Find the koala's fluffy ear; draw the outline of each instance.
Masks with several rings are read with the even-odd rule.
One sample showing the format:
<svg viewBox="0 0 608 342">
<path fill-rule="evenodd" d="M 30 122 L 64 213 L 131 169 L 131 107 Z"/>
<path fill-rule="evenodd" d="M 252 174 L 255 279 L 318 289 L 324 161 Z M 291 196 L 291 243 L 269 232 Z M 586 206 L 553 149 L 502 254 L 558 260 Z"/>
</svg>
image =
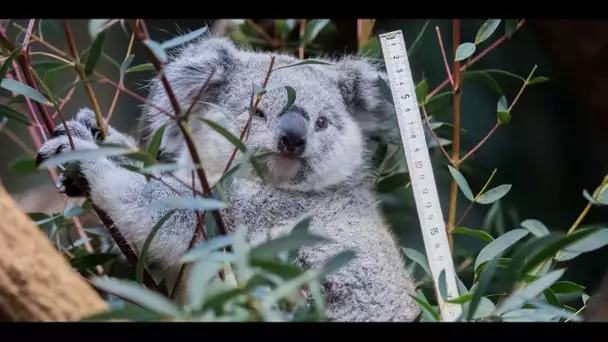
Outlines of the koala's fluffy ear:
<svg viewBox="0 0 608 342">
<path fill-rule="evenodd" d="M 179 103 L 181 108 L 188 108 L 193 101 L 212 101 L 217 92 L 218 86 L 225 82 L 229 74 L 234 68 L 236 59 L 237 49 L 233 42 L 228 39 L 207 35 L 194 42 L 189 44 L 179 51 L 163 66 L 163 70 Z M 159 76 L 151 82 L 149 101 L 155 106 L 147 106 L 147 115 L 155 129 L 166 123 L 166 116 L 153 107 L 160 107 L 172 113 L 172 107 Z M 203 94 L 197 99 L 198 94 L 207 81 L 207 86 Z"/>
<path fill-rule="evenodd" d="M 364 59 L 351 57 L 344 59 L 338 63 L 339 72 L 338 83 L 341 93 L 346 105 L 360 125 L 364 133 L 370 137 L 379 137 L 383 139 L 392 139 L 398 136 L 397 124 L 394 107 L 387 97 L 391 94 L 385 94 L 383 90 L 383 86 L 379 78 L 381 78 L 388 87 L 388 77 L 386 72 L 380 70 L 378 66 Z"/>
</svg>

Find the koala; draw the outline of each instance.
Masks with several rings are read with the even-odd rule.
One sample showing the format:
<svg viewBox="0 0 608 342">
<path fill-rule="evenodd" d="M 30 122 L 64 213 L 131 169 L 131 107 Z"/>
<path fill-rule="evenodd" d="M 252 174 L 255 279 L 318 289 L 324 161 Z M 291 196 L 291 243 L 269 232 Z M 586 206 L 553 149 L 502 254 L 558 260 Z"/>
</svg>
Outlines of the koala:
<svg viewBox="0 0 608 342">
<path fill-rule="evenodd" d="M 339 59 L 323 58 L 327 65 L 308 64 L 276 70 L 270 76 L 268 88 L 252 118 L 246 146 L 253 150 L 269 150 L 275 153 L 257 160 L 267 180 L 262 180 L 252 172 L 239 172 L 225 192 L 231 207 L 221 211 L 229 233 L 243 229 L 250 244 L 256 245 L 287 233 L 304 217 L 310 217 L 310 232 L 329 238 L 329 242 L 300 248 L 296 263 L 303 268 L 319 267 L 341 250 L 352 249 L 358 254 L 347 265 L 325 278 L 323 286 L 328 318 L 333 321 L 370 322 L 388 321 L 407 322 L 416 320 L 421 310 L 411 296 L 415 290 L 411 277 L 405 269 L 400 248 L 379 210 L 370 175 L 371 151 L 369 141 L 378 122 L 394 115 L 394 109 L 382 93 L 377 81 L 388 76 L 366 59 L 347 56 Z M 237 137 L 250 117 L 251 84 L 261 84 L 268 70 L 271 54 L 236 46 L 232 41 L 216 36 L 204 36 L 182 47 L 162 67 L 183 111 L 193 105 L 188 125 L 201 158 L 206 176 L 212 185 L 219 179 L 235 146 L 197 117 L 215 121 Z M 174 178 L 163 175 L 164 183 L 153 179 L 147 182 L 145 178 L 116 164 L 133 162 L 123 157 L 87 159 L 80 162 L 80 171 L 89 184 L 91 200 L 111 217 L 124 236 L 135 249 L 140 248 L 153 227 L 170 209 L 150 209 L 149 204 L 163 196 L 190 195 L 191 191 Z M 172 112 L 170 100 L 160 80 L 156 78 L 150 82 L 149 102 L 142 113 L 151 133 L 166 125 L 158 157 L 184 164 L 193 164 L 178 126 L 160 109 Z M 150 258 L 164 266 L 169 274 L 181 266 L 180 258 L 187 250 L 197 224 L 194 212 L 180 209 L 163 225 L 149 249 Z M 83 108 L 68 124 L 77 150 L 98 148 L 99 142 L 94 136 L 98 128 L 92 112 Z M 69 150 L 69 145 L 62 125 L 39 150 L 38 162 Z M 105 142 L 134 147 L 137 143 L 110 126 Z M 274 69 L 300 62 L 297 58 L 284 54 L 276 54 Z M 288 94 L 284 87 L 269 88 L 277 84 L 291 86 L 296 92 L 296 100 L 288 108 Z M 174 176 L 192 185 L 191 170 L 174 171 Z M 244 157 L 239 152 L 234 163 L 238 163 Z M 205 83 L 207 88 L 199 98 L 200 89 Z M 74 189 L 67 195 L 81 195 Z"/>
</svg>

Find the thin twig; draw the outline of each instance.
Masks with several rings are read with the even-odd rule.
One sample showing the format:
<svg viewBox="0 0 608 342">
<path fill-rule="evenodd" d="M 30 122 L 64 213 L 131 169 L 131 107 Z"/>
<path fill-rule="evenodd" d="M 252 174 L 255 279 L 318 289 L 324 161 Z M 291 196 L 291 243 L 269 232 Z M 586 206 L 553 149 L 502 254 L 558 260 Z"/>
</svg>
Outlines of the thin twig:
<svg viewBox="0 0 608 342">
<path fill-rule="evenodd" d="M 304 59 L 305 45 L 306 20 L 307 19 L 301 19 L 300 22 L 300 27 L 299 34 L 300 44 L 298 50 L 298 55 L 300 59 Z"/>
<path fill-rule="evenodd" d="M 27 53 L 29 49 L 30 38 L 34 28 L 35 27 L 36 19 L 30 19 L 29 22 L 26 34 L 25 33 L 24 39 L 22 45 L 22 53 Z"/>
<path fill-rule="evenodd" d="M 453 88 L 454 86 L 454 82 L 448 61 L 447 60 L 446 54 L 442 40 L 440 29 L 437 25 L 436 27 L 435 27 L 439 44 L 444 63 L 447 72 L 448 78 L 452 86 Z"/>
<path fill-rule="evenodd" d="M 72 56 L 75 61 L 74 65 L 77 73 L 82 81 L 85 88 L 85 90 L 93 108 L 98 126 L 99 126 L 100 132 L 101 137 L 104 138 L 108 135 L 107 128 L 98 102 L 94 92 L 90 83 L 87 82 L 87 77 L 85 73 L 80 64 L 79 55 L 71 31 L 71 27 L 69 21 L 66 20 L 64 26 L 65 24 L 65 33 L 69 48 L 71 52 Z"/>
<path fill-rule="evenodd" d="M 439 138 L 434 131 L 431 126 L 429 117 L 426 110 L 426 106 L 422 105 L 421 107 L 425 120 L 426 123 L 430 133 L 435 140 L 437 144 L 441 151 L 449 162 L 450 164 L 452 163 L 452 159 L 441 143 L 440 139 Z"/>
<path fill-rule="evenodd" d="M 121 89 L 124 88 L 124 73 L 120 72 L 119 87 L 115 91 L 114 97 L 107 115 L 106 116 L 106 124 L 109 124 L 110 121 L 115 109 Z M 132 33 L 130 39 L 125 56 L 125 60 L 130 56 L 134 41 L 135 37 L 134 33 Z M 135 25 L 139 25 L 139 20 L 137 20 Z"/>
<path fill-rule="evenodd" d="M 466 70 L 488 53 L 495 49 L 501 44 L 508 39 L 506 35 L 503 35 L 493 43 L 489 46 L 483 50 L 473 58 L 470 61 L 460 68 L 460 71 L 463 72 Z M 427 94 L 427 100 L 428 100 L 446 86 L 451 81 L 448 79 L 446 79 L 441 83 L 433 90 Z M 517 30 L 524 24 L 526 20 L 522 18 L 518 23 L 516 30 Z"/>
<path fill-rule="evenodd" d="M 452 229 L 453 230 L 460 225 L 460 224 L 469 212 L 471 209 L 473 205 L 478 199 L 485 191 L 491 182 L 495 175 L 498 169 L 494 169 L 492 173 L 482 188 L 474 198 L 474 201 L 469 202 L 469 204 L 467 208 L 460 218 L 457 222 Z"/>
</svg>

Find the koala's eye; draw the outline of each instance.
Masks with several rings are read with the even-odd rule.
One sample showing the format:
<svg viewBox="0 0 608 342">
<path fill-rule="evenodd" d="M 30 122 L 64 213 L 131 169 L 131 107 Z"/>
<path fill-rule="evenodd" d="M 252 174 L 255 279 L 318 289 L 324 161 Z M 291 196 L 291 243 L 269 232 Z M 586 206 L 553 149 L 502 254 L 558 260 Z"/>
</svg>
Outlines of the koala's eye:
<svg viewBox="0 0 608 342">
<path fill-rule="evenodd" d="M 261 109 L 257 108 L 256 109 L 254 115 L 255 116 L 260 118 L 264 118 L 266 117 L 264 112 Z"/>
<path fill-rule="evenodd" d="M 328 127 L 328 120 L 326 117 L 322 116 L 318 118 L 315 124 L 315 127 L 317 131 L 322 130 Z"/>
</svg>

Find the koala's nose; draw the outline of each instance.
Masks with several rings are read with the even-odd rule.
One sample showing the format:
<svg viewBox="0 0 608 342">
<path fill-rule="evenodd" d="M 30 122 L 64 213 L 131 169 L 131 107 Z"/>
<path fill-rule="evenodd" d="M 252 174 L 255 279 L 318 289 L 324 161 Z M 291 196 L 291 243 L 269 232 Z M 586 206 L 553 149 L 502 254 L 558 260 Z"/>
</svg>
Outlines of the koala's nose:
<svg viewBox="0 0 608 342">
<path fill-rule="evenodd" d="M 302 115 L 296 112 L 288 112 L 280 116 L 279 121 L 278 152 L 289 157 L 297 157 L 303 154 L 306 146 L 306 132 L 307 122 Z"/>
<path fill-rule="evenodd" d="M 286 133 L 288 134 L 284 134 L 279 138 L 278 147 L 280 153 L 292 157 L 297 157 L 301 155 L 304 151 L 306 143 L 306 139 L 301 135 L 290 133 Z"/>
</svg>

